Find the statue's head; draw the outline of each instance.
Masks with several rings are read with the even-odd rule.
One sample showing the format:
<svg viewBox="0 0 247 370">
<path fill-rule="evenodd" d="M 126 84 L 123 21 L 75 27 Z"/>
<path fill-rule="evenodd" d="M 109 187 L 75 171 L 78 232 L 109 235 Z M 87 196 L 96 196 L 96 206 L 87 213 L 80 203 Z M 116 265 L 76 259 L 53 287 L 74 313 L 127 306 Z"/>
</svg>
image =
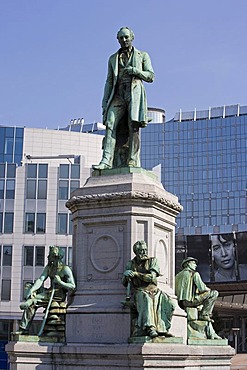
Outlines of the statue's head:
<svg viewBox="0 0 247 370">
<path fill-rule="evenodd" d="M 147 250 L 147 245 L 145 241 L 143 240 L 138 240 L 133 246 L 133 250 L 138 259 L 144 260 L 148 259 Z"/>
<path fill-rule="evenodd" d="M 183 269 L 188 267 L 193 270 L 197 270 L 196 269 L 198 262 L 198 260 L 196 258 L 192 257 L 188 257 L 186 258 L 182 261 L 181 265 Z"/>
<path fill-rule="evenodd" d="M 128 49 L 126 48 L 131 48 L 132 44 L 132 42 L 134 39 L 134 33 L 130 28 L 126 27 L 121 27 L 117 34 L 117 38 L 122 48 Z"/>
<path fill-rule="evenodd" d="M 52 265 L 62 261 L 63 255 L 63 253 L 61 249 L 57 246 L 50 246 L 49 248 L 48 263 Z"/>
</svg>

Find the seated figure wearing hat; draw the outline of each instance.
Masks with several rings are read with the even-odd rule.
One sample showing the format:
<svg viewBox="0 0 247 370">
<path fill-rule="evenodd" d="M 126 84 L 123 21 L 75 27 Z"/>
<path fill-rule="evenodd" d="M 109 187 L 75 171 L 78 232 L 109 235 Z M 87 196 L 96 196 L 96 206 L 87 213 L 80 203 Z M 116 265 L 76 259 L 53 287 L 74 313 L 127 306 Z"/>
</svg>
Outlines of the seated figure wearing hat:
<svg viewBox="0 0 247 370">
<path fill-rule="evenodd" d="M 175 294 L 177 295 L 178 301 L 179 306 L 187 312 L 188 316 L 188 322 L 193 321 L 199 323 L 205 333 L 205 338 L 212 339 L 221 339 L 214 331 L 211 322 L 214 322 L 211 318 L 215 302 L 218 296 L 218 291 L 208 288 L 202 280 L 200 274 L 196 270 L 198 262 L 196 258 L 190 257 L 185 258 L 181 264 L 182 270 L 176 275 L 175 282 Z M 191 317 L 189 312 L 193 312 L 193 309 L 196 309 L 197 317 Z M 193 333 L 193 336 L 198 336 L 197 334 Z M 198 326 L 196 326 L 195 329 L 197 331 Z M 189 335 L 189 329 L 188 331 L 188 337 Z"/>
</svg>

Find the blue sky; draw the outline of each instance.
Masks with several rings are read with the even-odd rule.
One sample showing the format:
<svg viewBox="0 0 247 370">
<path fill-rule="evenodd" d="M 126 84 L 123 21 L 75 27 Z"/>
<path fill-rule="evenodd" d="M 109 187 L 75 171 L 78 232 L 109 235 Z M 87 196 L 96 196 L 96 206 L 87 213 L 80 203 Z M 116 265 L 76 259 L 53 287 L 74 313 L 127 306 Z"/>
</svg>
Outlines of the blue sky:
<svg viewBox="0 0 247 370">
<path fill-rule="evenodd" d="M 0 70 L 0 125 L 9 125 L 56 128 L 66 126 L 71 119 L 84 117 L 86 122 L 101 121 L 101 103 L 107 68 L 107 60 L 119 47 L 116 34 L 120 27 L 125 26 L 132 28 L 135 34 L 134 46 L 149 53 L 156 76 L 154 84 L 145 84 L 149 106 L 162 108 L 166 110 L 167 119 L 172 118 L 179 109 L 186 111 L 224 105 L 238 104 L 247 105 L 246 89 L 247 85 L 247 50 L 246 46 L 247 32 L 247 0 L 135 0 L 124 2 L 113 0 L 0 0 L 0 43 L 1 47 Z"/>
</svg>

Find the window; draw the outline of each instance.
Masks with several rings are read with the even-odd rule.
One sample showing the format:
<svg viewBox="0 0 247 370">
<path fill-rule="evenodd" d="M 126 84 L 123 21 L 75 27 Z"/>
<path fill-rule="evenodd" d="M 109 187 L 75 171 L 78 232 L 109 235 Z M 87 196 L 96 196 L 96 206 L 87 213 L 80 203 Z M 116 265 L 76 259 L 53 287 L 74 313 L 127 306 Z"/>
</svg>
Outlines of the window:
<svg viewBox="0 0 247 370">
<path fill-rule="evenodd" d="M 24 246 L 24 266 L 44 266 L 45 254 L 45 247 L 43 246 Z M 34 259 L 35 257 L 35 261 Z"/>
<path fill-rule="evenodd" d="M 3 214 L 1 211 L 0 216 L 0 233 L 2 233 L 2 228 L 3 218 Z"/>
<path fill-rule="evenodd" d="M 14 199 L 15 195 L 15 180 L 7 180 L 6 183 L 6 199 Z"/>
<path fill-rule="evenodd" d="M 39 164 L 39 168 L 38 175 L 39 178 L 47 178 L 48 170 L 48 165 L 46 164 Z"/>
<path fill-rule="evenodd" d="M 10 301 L 11 293 L 11 280 L 2 280 L 1 295 L 1 300 L 4 301 Z"/>
<path fill-rule="evenodd" d="M 73 231 L 73 226 L 72 217 L 72 213 L 69 213 L 69 234 L 72 235 Z"/>
<path fill-rule="evenodd" d="M 69 185 L 69 181 L 65 180 L 60 180 L 59 183 L 59 200 L 68 200 L 68 193 Z"/>
<path fill-rule="evenodd" d="M 5 178 L 5 165 L 4 164 L 0 164 L 0 178 Z"/>
<path fill-rule="evenodd" d="M 71 180 L 70 185 L 70 194 L 75 190 L 79 188 L 80 186 L 80 181 Z"/>
<path fill-rule="evenodd" d="M 24 246 L 24 266 L 33 266 L 34 247 L 32 246 Z"/>
<path fill-rule="evenodd" d="M 5 214 L 4 225 L 4 233 L 13 233 L 13 225 L 14 217 L 14 213 L 10 212 L 6 212 Z"/>
<path fill-rule="evenodd" d="M 59 178 L 61 178 L 68 179 L 69 177 L 69 165 L 67 164 L 62 164 L 60 165 Z"/>
<path fill-rule="evenodd" d="M 27 180 L 27 191 L 26 198 L 29 199 L 35 199 L 36 197 L 36 180 Z"/>
<path fill-rule="evenodd" d="M 35 213 L 26 213 L 25 218 L 26 216 L 25 221 L 25 232 L 28 233 L 34 233 L 35 219 Z"/>
<path fill-rule="evenodd" d="M 78 164 L 73 164 L 69 165 L 61 164 L 59 170 L 59 185 L 58 196 L 59 200 L 67 200 L 71 193 L 76 189 L 80 187 L 80 165 Z"/>
<path fill-rule="evenodd" d="M 4 199 L 4 183 L 5 181 L 4 180 L 0 180 L 0 199 Z"/>
<path fill-rule="evenodd" d="M 46 181 L 48 170 L 48 165 L 46 164 L 28 164 L 27 167 L 27 181 L 26 198 L 29 199 L 47 199 L 47 179 Z"/>
<path fill-rule="evenodd" d="M 72 247 L 64 246 L 66 247 L 60 246 L 59 247 L 62 251 L 62 256 L 63 254 L 62 261 L 63 263 L 67 265 L 72 266 Z"/>
<path fill-rule="evenodd" d="M 4 245 L 3 248 L 3 252 L 2 265 L 5 266 L 12 266 L 12 246 Z"/>
<path fill-rule="evenodd" d="M 36 229 L 36 233 L 45 233 L 46 225 L 46 214 L 44 213 L 37 213 Z"/>
<path fill-rule="evenodd" d="M 13 151 L 13 141 L 14 141 L 13 137 L 6 137 L 5 140 L 5 145 L 4 154 L 11 155 L 12 157 Z"/>
<path fill-rule="evenodd" d="M 35 266 L 44 266 L 45 254 L 45 247 L 43 246 L 36 246 L 35 251 Z"/>
<path fill-rule="evenodd" d="M 16 176 L 16 165 L 14 164 L 7 164 L 7 178 L 15 178 Z"/>
<path fill-rule="evenodd" d="M 67 230 L 68 214 L 66 213 L 62 213 L 58 214 L 58 220 L 57 229 L 57 233 L 62 234 L 67 234 Z"/>
<path fill-rule="evenodd" d="M 80 165 L 76 164 L 72 164 L 71 167 L 71 178 L 74 179 L 79 179 L 80 177 Z"/>
<path fill-rule="evenodd" d="M 47 197 L 47 180 L 38 180 L 38 191 L 37 198 L 40 199 L 46 199 Z"/>
<path fill-rule="evenodd" d="M 36 178 L 37 176 L 37 164 L 28 164 L 27 167 L 27 178 Z"/>
</svg>

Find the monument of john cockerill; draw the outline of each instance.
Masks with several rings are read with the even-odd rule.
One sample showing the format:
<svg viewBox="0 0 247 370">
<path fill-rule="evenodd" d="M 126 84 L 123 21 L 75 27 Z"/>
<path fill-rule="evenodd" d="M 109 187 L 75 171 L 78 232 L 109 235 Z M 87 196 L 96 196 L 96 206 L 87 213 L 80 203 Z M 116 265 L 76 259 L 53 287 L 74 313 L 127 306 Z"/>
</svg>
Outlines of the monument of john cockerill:
<svg viewBox="0 0 247 370">
<path fill-rule="evenodd" d="M 103 144 L 103 154 L 101 162 L 92 168 L 100 170 L 126 166 L 129 167 L 140 167 L 140 146 L 139 129 L 146 126 L 148 122 L 146 93 L 144 88 L 143 81 L 151 83 L 154 79 L 154 73 L 148 53 L 137 50 L 132 44 L 134 37 L 134 32 L 127 27 L 122 27 L 116 35 L 121 47 L 118 51 L 109 58 L 107 79 L 105 84 L 104 95 L 102 103 L 103 115 L 103 122 L 106 127 L 106 132 Z"/>
<path fill-rule="evenodd" d="M 175 293 L 175 233 L 176 217 L 182 209 L 176 196 L 166 191 L 155 174 L 142 168 L 140 164 L 140 145 L 139 130 L 148 124 L 146 95 L 143 82 L 153 82 L 154 74 L 148 53 L 133 48 L 134 33 L 127 27 L 122 27 L 116 35 L 121 48 L 110 57 L 103 99 L 103 121 L 106 127 L 102 158 L 99 164 L 93 166 L 94 171 L 83 186 L 75 190 L 65 205 L 72 212 L 73 232 L 73 273 L 68 281 L 68 272 L 61 274 L 56 272 L 52 276 L 56 288 L 74 289 L 73 274 L 76 278 L 76 290 L 66 312 L 66 335 L 60 340 L 55 336 L 52 323 L 55 315 L 52 304 L 53 295 L 45 296 L 45 301 L 41 299 L 41 303 L 51 315 L 48 320 L 53 328 L 43 336 L 30 337 L 22 332 L 29 328 L 29 322 L 23 320 L 28 313 L 26 305 L 19 332 L 7 346 L 11 364 L 10 370 L 62 370 L 93 369 L 98 370 L 102 368 L 127 370 L 168 369 L 213 369 L 229 370 L 233 350 L 226 344 L 226 340 L 218 339 L 213 330 L 212 323 L 207 317 L 200 321 L 196 316 L 199 311 L 199 307 L 185 307 L 184 297 L 180 298 L 180 308 Z M 27 294 L 32 294 L 40 285 L 36 283 Z M 188 327 L 193 335 L 187 336 Z M 36 305 L 32 311 L 32 317 L 36 310 Z M 44 273 L 44 280 L 50 273 Z M 187 324 L 187 314 L 191 316 Z"/>
</svg>

